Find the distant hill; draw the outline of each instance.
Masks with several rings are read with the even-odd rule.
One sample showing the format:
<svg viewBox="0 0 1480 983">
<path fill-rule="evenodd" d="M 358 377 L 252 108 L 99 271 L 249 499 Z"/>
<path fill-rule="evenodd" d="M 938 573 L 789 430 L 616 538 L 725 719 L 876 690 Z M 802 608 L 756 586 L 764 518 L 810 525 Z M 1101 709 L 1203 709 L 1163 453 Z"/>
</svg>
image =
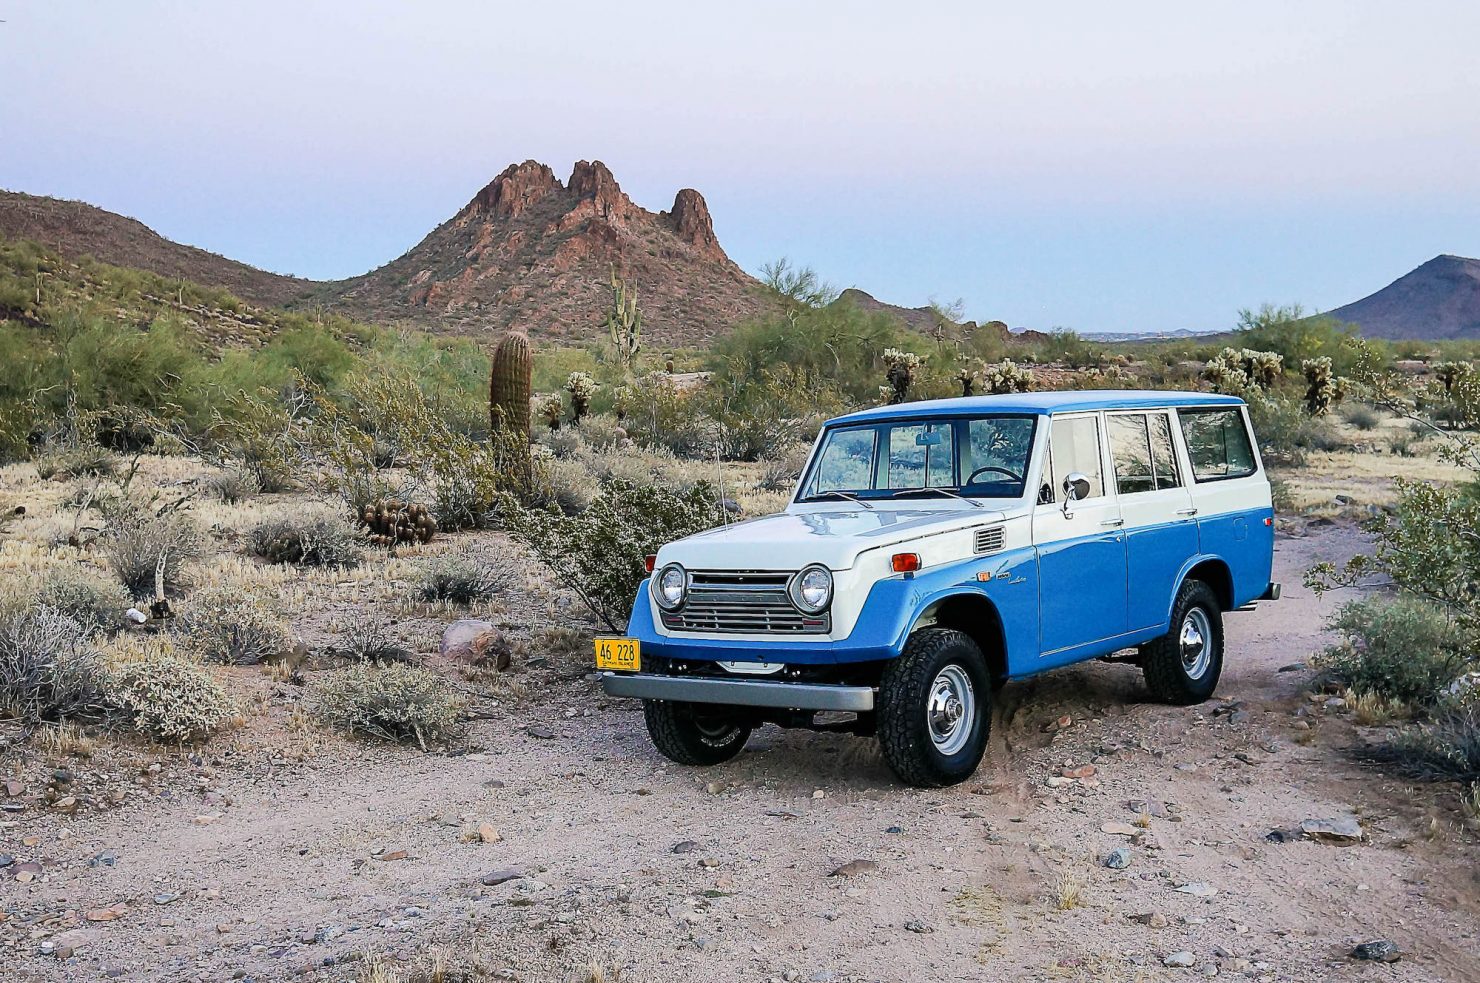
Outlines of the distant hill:
<svg viewBox="0 0 1480 983">
<path fill-rule="evenodd" d="M 1329 317 L 1358 326 L 1364 335 L 1381 338 L 1435 340 L 1480 338 L 1480 260 L 1450 255 L 1442 255 L 1432 259 L 1375 293 L 1329 312 Z"/>
<path fill-rule="evenodd" d="M 314 281 L 267 272 L 198 248 L 166 239 L 136 220 L 82 202 L 35 196 L 18 192 L 0 191 L 0 238 L 29 239 L 68 256 L 90 255 L 103 263 L 140 269 L 201 284 L 224 288 L 243 299 L 263 306 L 283 306 L 304 295 L 315 286 Z"/>
</svg>

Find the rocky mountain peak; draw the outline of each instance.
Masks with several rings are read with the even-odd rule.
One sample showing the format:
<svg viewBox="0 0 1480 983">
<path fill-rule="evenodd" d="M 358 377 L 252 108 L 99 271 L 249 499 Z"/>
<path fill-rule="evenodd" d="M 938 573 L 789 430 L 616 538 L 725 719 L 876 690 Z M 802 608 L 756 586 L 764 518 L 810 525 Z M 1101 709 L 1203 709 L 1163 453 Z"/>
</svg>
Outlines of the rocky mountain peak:
<svg viewBox="0 0 1480 983">
<path fill-rule="evenodd" d="M 692 246 L 703 255 L 724 257 L 714 231 L 712 219 L 705 200 L 697 190 L 685 188 L 677 192 L 671 212 L 662 213 L 680 239 Z"/>
<path fill-rule="evenodd" d="M 478 193 L 465 209 L 463 213 L 480 212 L 510 218 L 516 218 L 549 193 L 560 190 L 562 186 L 549 166 L 531 159 L 508 167 Z"/>
</svg>

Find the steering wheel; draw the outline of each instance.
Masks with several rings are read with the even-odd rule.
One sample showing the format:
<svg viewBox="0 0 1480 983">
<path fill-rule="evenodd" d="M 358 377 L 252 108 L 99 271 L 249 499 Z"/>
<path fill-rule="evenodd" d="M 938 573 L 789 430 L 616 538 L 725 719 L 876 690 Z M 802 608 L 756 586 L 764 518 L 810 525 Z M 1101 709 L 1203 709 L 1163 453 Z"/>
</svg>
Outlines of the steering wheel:
<svg viewBox="0 0 1480 983">
<path fill-rule="evenodd" d="M 978 475 L 991 472 L 999 473 L 1006 476 L 1013 482 L 1020 483 L 1024 480 L 1023 476 L 1017 474 L 1006 468 L 995 466 L 984 466 L 977 469 L 970 474 L 965 484 L 969 485 L 974 483 Z"/>
</svg>

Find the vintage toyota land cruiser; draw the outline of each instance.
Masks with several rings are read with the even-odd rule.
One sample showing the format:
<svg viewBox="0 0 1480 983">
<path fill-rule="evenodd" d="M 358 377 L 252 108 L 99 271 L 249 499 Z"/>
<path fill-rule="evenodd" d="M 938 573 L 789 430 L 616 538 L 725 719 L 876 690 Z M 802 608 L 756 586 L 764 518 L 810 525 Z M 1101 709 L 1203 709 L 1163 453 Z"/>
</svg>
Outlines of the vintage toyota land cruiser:
<svg viewBox="0 0 1480 983">
<path fill-rule="evenodd" d="M 1184 705 L 1211 697 L 1224 660 L 1223 614 L 1280 595 L 1271 575 L 1274 530 L 1270 489 L 1241 399 L 1184 392 L 1096 391 L 972 397 L 880 407 L 832 419 L 821 431 L 792 501 L 783 513 L 710 530 L 661 547 L 634 606 L 626 638 L 597 640 L 597 664 L 607 694 L 644 699 L 646 723 L 655 747 L 679 764 L 713 765 L 735 757 L 762 723 L 876 734 L 886 760 L 902 780 L 920 786 L 950 785 L 971 776 L 987 746 L 991 693 L 1004 682 L 1112 653 L 1140 665 L 1153 698 Z"/>
</svg>

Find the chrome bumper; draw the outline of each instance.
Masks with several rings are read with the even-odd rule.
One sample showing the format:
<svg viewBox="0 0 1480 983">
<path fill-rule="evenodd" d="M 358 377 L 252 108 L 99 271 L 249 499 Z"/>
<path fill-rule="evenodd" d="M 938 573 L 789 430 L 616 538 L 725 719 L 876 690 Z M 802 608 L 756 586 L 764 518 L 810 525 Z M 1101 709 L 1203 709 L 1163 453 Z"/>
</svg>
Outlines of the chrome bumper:
<svg viewBox="0 0 1480 983">
<path fill-rule="evenodd" d="M 741 680 L 603 672 L 601 678 L 603 690 L 609 695 L 622 697 L 791 709 L 866 712 L 874 710 L 875 693 L 872 687 L 792 683 L 767 680 Z"/>
</svg>

